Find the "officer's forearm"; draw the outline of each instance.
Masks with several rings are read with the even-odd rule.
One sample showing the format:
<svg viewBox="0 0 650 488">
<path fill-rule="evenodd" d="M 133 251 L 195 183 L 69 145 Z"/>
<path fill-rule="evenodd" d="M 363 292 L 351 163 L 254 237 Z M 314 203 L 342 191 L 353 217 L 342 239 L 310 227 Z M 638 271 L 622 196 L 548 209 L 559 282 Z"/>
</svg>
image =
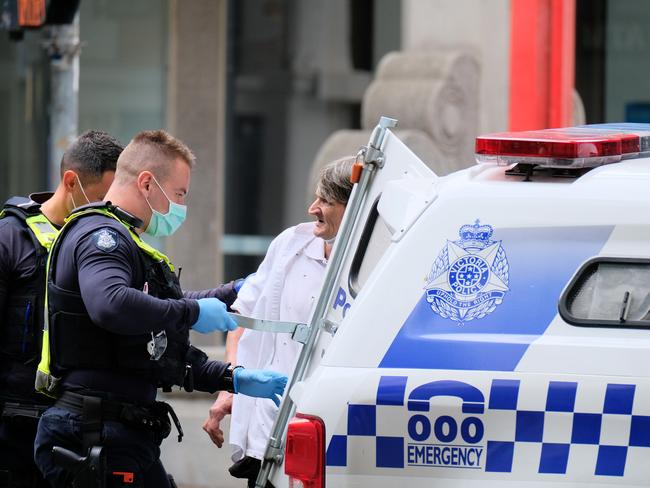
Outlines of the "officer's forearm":
<svg viewBox="0 0 650 488">
<path fill-rule="evenodd" d="M 197 390 L 212 393 L 223 389 L 223 380 L 222 380 L 227 368 L 230 363 L 218 361 L 206 361 L 203 365 L 194 368 L 194 388 Z"/>
<path fill-rule="evenodd" d="M 192 299 L 209 298 L 217 298 L 226 304 L 229 308 L 236 299 L 237 297 L 237 293 L 234 288 L 235 282 L 231 280 L 231 282 L 222 284 L 215 288 L 199 291 L 184 291 L 184 297 Z"/>
<path fill-rule="evenodd" d="M 111 252 L 100 252 L 92 240 L 82 240 L 77 249 L 78 277 L 78 284 L 84 303 L 92 321 L 97 325 L 112 332 L 123 335 L 136 335 L 164 330 L 185 332 L 198 318 L 198 305 L 195 300 L 181 299 L 159 299 L 148 294 L 148 285 L 133 287 L 134 277 L 134 266 L 137 262 L 137 250 L 132 249 L 120 238 L 120 245 Z"/>
<path fill-rule="evenodd" d="M 106 292 L 85 293 L 82 288 L 82 295 L 89 314 L 94 323 L 105 329 L 118 334 L 127 335 L 137 335 L 172 328 L 177 331 L 190 326 L 198 317 L 198 306 L 195 301 L 184 299 L 175 300 L 171 299 L 166 300 L 155 298 L 135 289 L 124 286 L 118 286 L 106 290 Z"/>
</svg>

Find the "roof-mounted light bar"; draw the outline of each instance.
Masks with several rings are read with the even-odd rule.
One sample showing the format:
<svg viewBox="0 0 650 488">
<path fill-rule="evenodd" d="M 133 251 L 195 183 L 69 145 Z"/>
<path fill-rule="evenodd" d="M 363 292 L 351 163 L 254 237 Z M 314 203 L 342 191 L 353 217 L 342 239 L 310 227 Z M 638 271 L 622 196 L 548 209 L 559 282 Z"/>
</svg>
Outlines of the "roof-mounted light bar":
<svg viewBox="0 0 650 488">
<path fill-rule="evenodd" d="M 579 126 L 581 128 L 586 128 L 592 130 L 612 131 L 622 133 L 634 134 L 639 136 L 640 155 L 645 156 L 650 155 L 650 124 L 642 123 L 604 123 L 602 124 L 595 124 Z"/>
<path fill-rule="evenodd" d="M 650 148 L 650 129 L 647 134 L 638 127 L 629 131 L 624 128 L 583 126 L 558 129 L 500 133 L 477 137 L 476 142 L 476 159 L 478 163 L 486 163 L 507 166 L 514 164 L 523 164 L 553 168 L 573 169 L 588 168 L 616 162 L 622 159 L 638 157 L 644 153 L 646 148 Z"/>
</svg>

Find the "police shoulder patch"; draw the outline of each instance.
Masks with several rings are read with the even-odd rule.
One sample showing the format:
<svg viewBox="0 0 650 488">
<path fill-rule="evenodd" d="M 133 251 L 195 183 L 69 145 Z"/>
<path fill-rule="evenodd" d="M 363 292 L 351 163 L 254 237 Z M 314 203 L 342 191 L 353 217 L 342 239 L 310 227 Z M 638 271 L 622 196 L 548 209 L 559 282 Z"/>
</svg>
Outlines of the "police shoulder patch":
<svg viewBox="0 0 650 488">
<path fill-rule="evenodd" d="M 92 234 L 92 239 L 94 243 L 95 247 L 102 251 L 106 252 L 110 252 L 117 248 L 119 241 L 119 237 L 118 233 L 114 230 L 109 228 L 102 228 Z"/>
</svg>

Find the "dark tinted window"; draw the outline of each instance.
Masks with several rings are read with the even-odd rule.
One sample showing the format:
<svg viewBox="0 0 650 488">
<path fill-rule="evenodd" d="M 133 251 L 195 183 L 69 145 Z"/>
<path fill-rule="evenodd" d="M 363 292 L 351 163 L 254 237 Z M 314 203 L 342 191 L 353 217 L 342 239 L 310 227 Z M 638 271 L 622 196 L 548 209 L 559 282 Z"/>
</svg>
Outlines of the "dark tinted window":
<svg viewBox="0 0 650 488">
<path fill-rule="evenodd" d="M 583 265 L 560 298 L 560 314 L 568 322 L 574 325 L 620 327 L 650 327 L 650 260 L 621 258 L 596 258 Z"/>
<path fill-rule="evenodd" d="M 377 208 L 379 200 L 377 198 L 370 213 L 352 262 L 349 278 L 349 288 L 353 297 L 356 297 L 362 287 L 375 266 L 379 261 L 390 244 L 392 235 L 388 227 L 380 215 Z"/>
</svg>

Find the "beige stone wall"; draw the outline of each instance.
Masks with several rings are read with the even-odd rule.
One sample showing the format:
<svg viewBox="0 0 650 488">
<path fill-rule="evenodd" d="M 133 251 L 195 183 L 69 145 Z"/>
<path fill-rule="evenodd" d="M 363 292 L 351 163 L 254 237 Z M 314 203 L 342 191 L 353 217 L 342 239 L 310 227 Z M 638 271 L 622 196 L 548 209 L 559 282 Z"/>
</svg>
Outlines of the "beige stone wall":
<svg viewBox="0 0 650 488">
<path fill-rule="evenodd" d="M 402 50 L 435 50 L 441 48 L 466 48 L 473 52 L 479 61 L 480 69 L 479 117 L 478 133 L 482 133 L 506 130 L 508 126 L 509 58 L 510 26 L 510 0 L 403 0 L 402 23 Z"/>
</svg>

